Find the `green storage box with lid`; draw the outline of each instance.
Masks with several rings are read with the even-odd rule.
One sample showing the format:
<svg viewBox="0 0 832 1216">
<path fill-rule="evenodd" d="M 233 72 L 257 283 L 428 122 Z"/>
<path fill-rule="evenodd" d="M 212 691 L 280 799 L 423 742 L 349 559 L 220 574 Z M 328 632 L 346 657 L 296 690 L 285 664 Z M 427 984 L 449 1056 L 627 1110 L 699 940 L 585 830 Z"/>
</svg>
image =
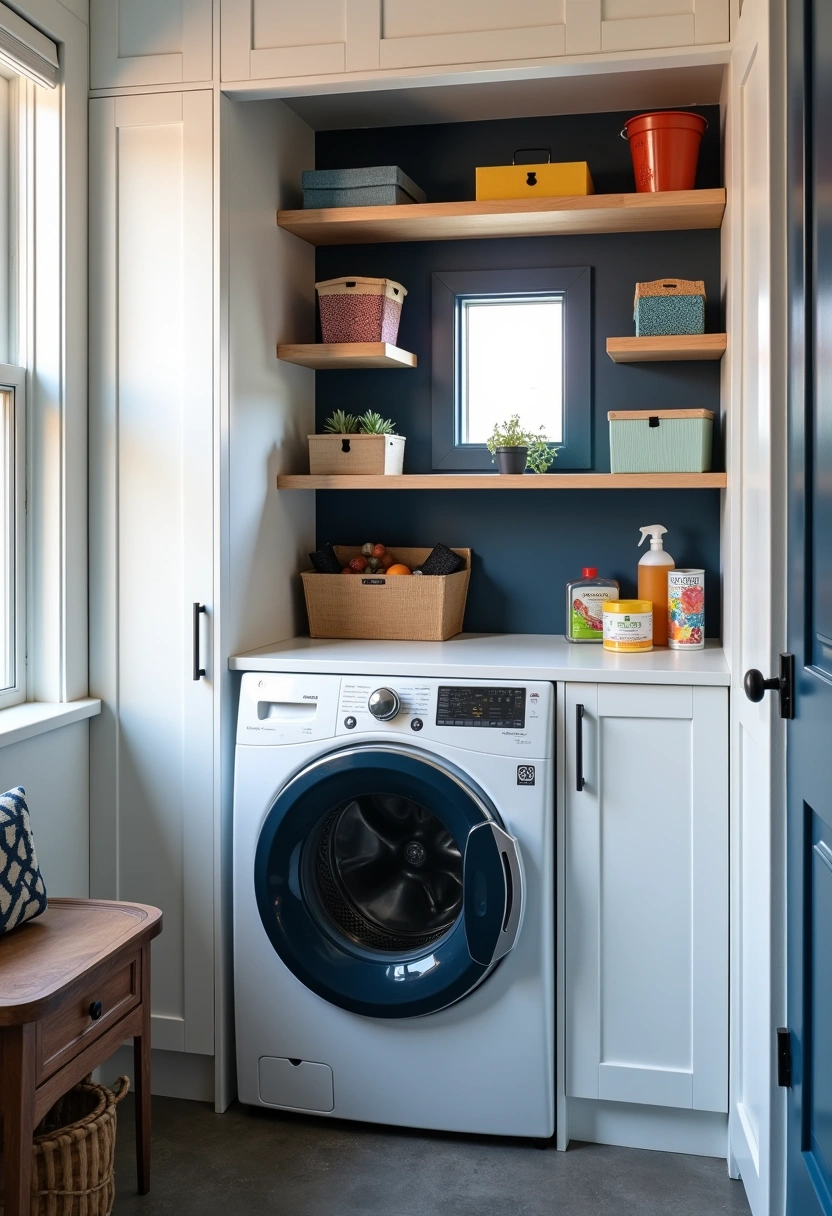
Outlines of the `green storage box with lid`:
<svg viewBox="0 0 832 1216">
<path fill-rule="evenodd" d="M 669 278 L 636 284 L 634 303 L 634 318 L 637 337 L 700 334 L 705 333 L 705 318 L 704 314 L 705 294 L 704 281 L 696 281 Z"/>
<path fill-rule="evenodd" d="M 612 473 L 707 472 L 711 469 L 714 412 L 704 409 L 609 411 L 610 437 L 610 465 Z"/>
</svg>

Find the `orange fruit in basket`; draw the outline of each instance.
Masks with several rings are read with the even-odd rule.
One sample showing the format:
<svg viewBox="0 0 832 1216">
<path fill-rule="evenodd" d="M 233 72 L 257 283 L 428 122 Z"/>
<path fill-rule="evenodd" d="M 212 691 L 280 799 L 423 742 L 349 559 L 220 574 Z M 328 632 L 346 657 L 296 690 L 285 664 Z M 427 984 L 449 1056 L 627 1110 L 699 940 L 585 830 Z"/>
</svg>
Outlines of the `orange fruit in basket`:
<svg viewBox="0 0 832 1216">
<path fill-rule="evenodd" d="M 411 575 L 411 570 L 405 565 L 401 563 L 397 563 L 391 566 L 384 572 L 388 575 Z"/>
</svg>

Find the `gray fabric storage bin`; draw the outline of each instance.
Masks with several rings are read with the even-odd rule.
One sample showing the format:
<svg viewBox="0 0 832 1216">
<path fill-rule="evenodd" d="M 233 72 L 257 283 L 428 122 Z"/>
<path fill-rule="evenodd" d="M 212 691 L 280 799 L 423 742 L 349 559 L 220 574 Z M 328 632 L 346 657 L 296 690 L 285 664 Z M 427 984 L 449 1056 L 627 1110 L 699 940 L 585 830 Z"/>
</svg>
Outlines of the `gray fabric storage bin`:
<svg viewBox="0 0 832 1216">
<path fill-rule="evenodd" d="M 343 207 L 385 205 L 399 205 L 426 202 L 426 195 L 398 166 L 376 166 L 355 169 L 335 170 L 309 170 L 302 173 L 305 208 Z"/>
</svg>

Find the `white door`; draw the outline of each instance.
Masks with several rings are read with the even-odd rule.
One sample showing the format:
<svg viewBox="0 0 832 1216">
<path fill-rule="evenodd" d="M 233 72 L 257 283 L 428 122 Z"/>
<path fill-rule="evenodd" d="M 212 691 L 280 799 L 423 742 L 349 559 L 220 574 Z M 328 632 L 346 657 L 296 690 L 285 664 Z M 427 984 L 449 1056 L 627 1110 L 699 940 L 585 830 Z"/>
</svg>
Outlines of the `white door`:
<svg viewBox="0 0 832 1216">
<path fill-rule="evenodd" d="M 727 322 L 730 354 L 723 369 L 729 484 L 723 554 L 732 576 L 727 580 L 726 635 L 731 647 L 732 901 L 730 1149 L 732 1172 L 741 1174 L 754 1216 L 782 1212 L 785 1105 L 774 1072 L 776 1026 L 785 1024 L 785 987 L 783 974 L 785 833 L 784 822 L 784 724 L 779 722 L 774 696 L 754 705 L 743 693 L 743 673 L 752 667 L 772 676 L 785 641 L 782 562 L 772 531 L 784 529 L 783 478 L 777 476 L 777 462 L 784 468 L 785 386 L 781 362 L 786 332 L 783 272 L 785 226 L 782 151 L 776 150 L 784 144 L 782 72 L 776 65 L 785 48 L 785 29 L 769 28 L 773 13 L 786 7 L 763 0 L 745 0 L 736 29 L 727 87 L 726 168 L 729 210 L 723 230 L 723 272 L 729 283 Z"/>
<path fill-rule="evenodd" d="M 566 748 L 565 863 L 566 1096 L 712 1112 L 727 1111 L 728 947 L 728 796 L 727 689 L 710 687 L 567 684 L 565 695 Z"/>
<path fill-rule="evenodd" d="M 105 704 L 91 736 L 91 886 L 93 894 L 159 905 L 164 913 L 164 931 L 153 947 L 152 1035 L 155 1048 L 213 1054 L 213 673 L 210 660 L 213 621 L 212 437 L 213 433 L 212 302 L 212 94 L 197 91 L 93 100 L 90 104 L 91 215 L 90 330 L 90 686 Z M 193 680 L 193 603 L 207 605 L 200 619 L 200 661 L 208 676 Z"/>
<path fill-rule="evenodd" d="M 212 52 L 212 0 L 90 0 L 90 84 L 93 89 L 113 87 L 211 81 L 213 73 Z"/>
</svg>

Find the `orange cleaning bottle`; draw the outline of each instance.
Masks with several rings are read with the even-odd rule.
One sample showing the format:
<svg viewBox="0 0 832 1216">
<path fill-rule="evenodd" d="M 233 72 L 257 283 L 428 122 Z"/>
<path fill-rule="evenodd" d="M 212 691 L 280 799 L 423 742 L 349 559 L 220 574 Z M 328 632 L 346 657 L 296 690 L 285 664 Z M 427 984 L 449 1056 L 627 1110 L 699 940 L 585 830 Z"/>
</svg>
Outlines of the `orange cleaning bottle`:
<svg viewBox="0 0 832 1216">
<path fill-rule="evenodd" d="M 638 599 L 650 601 L 653 605 L 653 646 L 668 646 L 668 573 L 676 568 L 674 560 L 664 549 L 662 537 L 668 531 L 663 525 L 650 525 L 640 528 L 642 534 L 639 546 L 650 536 L 650 549 L 641 559 L 638 566 Z"/>
</svg>

